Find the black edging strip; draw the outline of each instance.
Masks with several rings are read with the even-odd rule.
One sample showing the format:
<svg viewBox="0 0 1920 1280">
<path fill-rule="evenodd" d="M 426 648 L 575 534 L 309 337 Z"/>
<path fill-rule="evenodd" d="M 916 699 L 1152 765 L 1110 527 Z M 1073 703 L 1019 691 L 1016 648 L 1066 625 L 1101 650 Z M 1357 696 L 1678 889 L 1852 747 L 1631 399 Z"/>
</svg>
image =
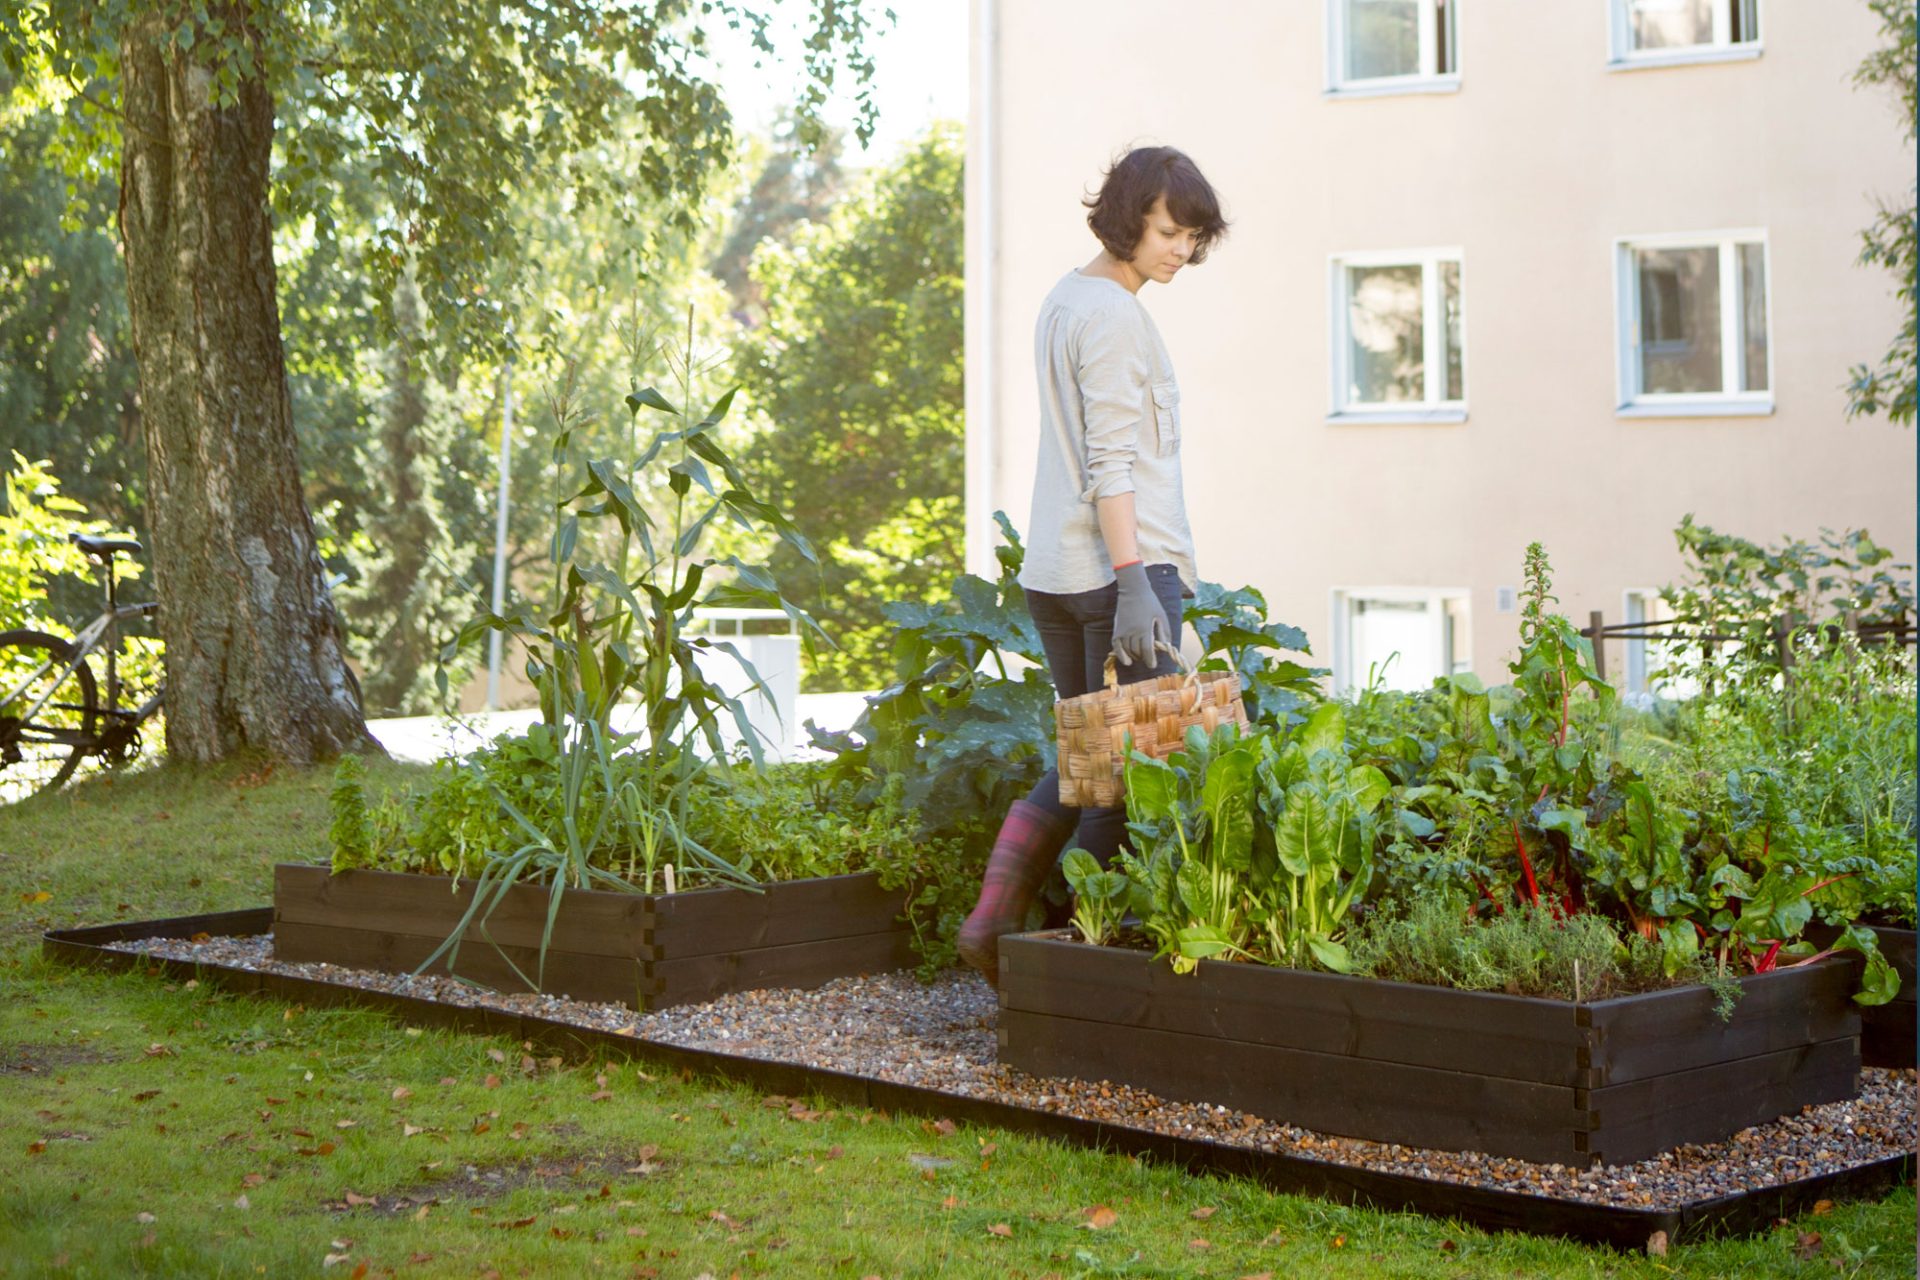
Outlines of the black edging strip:
<svg viewBox="0 0 1920 1280">
<path fill-rule="evenodd" d="M 1915 1156 L 1906 1152 L 1849 1169 L 1664 1210 L 1635 1210 L 1413 1177 L 1160 1133 L 825 1069 L 671 1045 L 548 1019 L 231 967 L 107 949 L 105 944 L 156 938 L 257 935 L 273 928 L 272 908 L 257 909 L 54 931 L 43 934 L 43 955 L 72 967 L 159 971 L 181 978 L 199 978 L 231 991 L 319 1006 L 361 1006 L 393 1013 L 412 1023 L 528 1041 L 561 1056 L 619 1056 L 738 1083 L 771 1093 L 828 1097 L 844 1106 L 947 1118 L 1173 1165 L 1185 1171 L 1249 1179 L 1270 1190 L 1384 1210 L 1412 1211 L 1489 1230 L 1562 1237 L 1625 1249 L 1642 1250 L 1655 1232 L 1665 1232 L 1672 1243 L 1717 1235 L 1754 1235 L 1820 1201 L 1872 1197 L 1913 1179 Z"/>
</svg>

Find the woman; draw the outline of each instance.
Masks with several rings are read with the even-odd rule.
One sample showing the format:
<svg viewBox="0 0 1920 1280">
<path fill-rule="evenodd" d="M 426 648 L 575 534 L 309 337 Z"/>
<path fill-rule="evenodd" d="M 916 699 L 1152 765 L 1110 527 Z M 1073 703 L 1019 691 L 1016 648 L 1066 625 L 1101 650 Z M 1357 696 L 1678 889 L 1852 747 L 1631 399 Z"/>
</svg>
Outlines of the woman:
<svg viewBox="0 0 1920 1280">
<path fill-rule="evenodd" d="M 1227 228 L 1216 195 L 1189 157 L 1172 147 L 1129 150 L 1107 173 L 1098 195 L 1088 201 L 1088 223 L 1102 246 L 1099 254 L 1056 284 L 1041 308 L 1034 338 L 1042 429 L 1025 561 L 1020 579 L 1061 700 L 1102 687 L 1104 662 L 1111 651 L 1124 684 L 1175 671 L 1182 600 L 1197 576 L 1181 485 L 1179 392 L 1168 353 L 1137 293 L 1148 280 L 1167 285 L 1184 266 L 1198 265 Z M 1070 809 L 1061 803 L 1057 771 L 1050 770 L 1005 819 L 991 854 L 978 903 L 961 928 L 956 945 L 963 959 L 995 982 L 998 937 L 1018 928 L 1069 838 L 1107 865 L 1125 837 L 1125 811 L 1122 807 Z"/>
</svg>

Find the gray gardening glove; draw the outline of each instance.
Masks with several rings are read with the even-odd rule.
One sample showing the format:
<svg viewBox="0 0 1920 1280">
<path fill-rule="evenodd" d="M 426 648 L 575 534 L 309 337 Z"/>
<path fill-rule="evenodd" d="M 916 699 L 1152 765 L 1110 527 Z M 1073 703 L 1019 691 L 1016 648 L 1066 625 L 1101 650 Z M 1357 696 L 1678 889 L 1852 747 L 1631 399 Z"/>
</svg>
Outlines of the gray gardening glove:
<svg viewBox="0 0 1920 1280">
<path fill-rule="evenodd" d="M 1165 613 L 1151 585 L 1144 564 L 1136 563 L 1116 569 L 1118 593 L 1112 636 L 1112 653 L 1122 666 L 1141 665 L 1150 669 L 1157 664 L 1156 642 L 1168 642 L 1169 637 Z"/>
</svg>

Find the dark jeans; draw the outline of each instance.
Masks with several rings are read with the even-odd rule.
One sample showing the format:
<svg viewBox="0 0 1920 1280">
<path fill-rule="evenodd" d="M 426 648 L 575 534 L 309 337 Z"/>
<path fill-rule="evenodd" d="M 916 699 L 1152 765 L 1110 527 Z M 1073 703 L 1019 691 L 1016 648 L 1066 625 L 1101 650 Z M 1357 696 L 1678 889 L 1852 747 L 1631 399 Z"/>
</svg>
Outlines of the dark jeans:
<svg viewBox="0 0 1920 1280">
<path fill-rule="evenodd" d="M 1090 592 L 1060 595 L 1028 590 L 1026 600 L 1044 648 L 1050 674 L 1060 699 L 1079 696 L 1104 686 L 1104 664 L 1112 645 L 1112 631 L 1118 592 L 1116 583 Z M 1124 806 L 1071 809 L 1061 803 L 1057 770 L 1048 770 L 1026 799 L 1062 819 L 1078 819 L 1071 845 L 1086 849 L 1105 867 L 1126 839 Z M 1167 617 L 1170 641 L 1177 650 L 1181 639 L 1182 585 L 1175 566 L 1158 563 L 1147 567 L 1148 578 Z M 1117 667 L 1121 684 L 1132 683 L 1179 670 L 1173 658 L 1162 652 L 1153 670 L 1121 664 Z"/>
</svg>

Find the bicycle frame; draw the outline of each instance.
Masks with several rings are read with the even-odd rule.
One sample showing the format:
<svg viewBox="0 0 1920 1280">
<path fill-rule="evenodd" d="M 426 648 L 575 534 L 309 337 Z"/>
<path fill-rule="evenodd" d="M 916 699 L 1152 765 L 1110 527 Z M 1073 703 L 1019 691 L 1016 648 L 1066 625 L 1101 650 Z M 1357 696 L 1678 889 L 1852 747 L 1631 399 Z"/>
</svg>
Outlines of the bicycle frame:
<svg viewBox="0 0 1920 1280">
<path fill-rule="evenodd" d="M 31 706 L 14 714 L 14 718 L 23 723 L 31 720 L 63 684 L 65 676 L 83 664 L 121 622 L 152 615 L 159 607 L 158 601 L 119 606 L 113 565 L 105 561 L 107 608 L 70 642 L 75 651 L 63 670 L 62 680 L 57 682 Z M 120 709 L 117 670 L 117 649 L 109 644 L 106 649 L 107 700 L 102 710 L 108 721 L 137 726 L 156 711 L 164 699 L 164 681 L 144 704 L 127 712 Z M 54 664 L 46 662 L 27 673 L 24 679 L 0 698 L 0 707 L 7 707 Z"/>
</svg>

